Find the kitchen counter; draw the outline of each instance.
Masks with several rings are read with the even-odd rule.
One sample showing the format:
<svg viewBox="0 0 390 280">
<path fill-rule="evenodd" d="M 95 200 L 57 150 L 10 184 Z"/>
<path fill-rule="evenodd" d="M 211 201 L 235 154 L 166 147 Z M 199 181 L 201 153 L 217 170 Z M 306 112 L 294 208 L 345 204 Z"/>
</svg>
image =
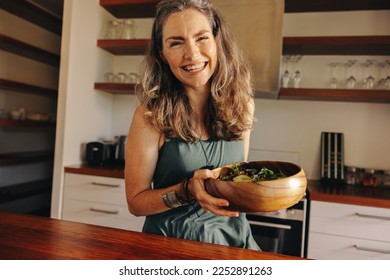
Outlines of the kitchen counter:
<svg viewBox="0 0 390 280">
<path fill-rule="evenodd" d="M 310 198 L 311 200 L 359 205 L 375 207 L 390 208 L 390 188 L 376 187 L 351 186 L 347 185 L 328 185 L 320 183 L 318 180 L 308 180 L 308 184 L 307 187 L 310 194 Z M 74 165 L 65 167 L 65 172 L 89 175 L 120 178 L 124 178 L 123 166 L 92 167 L 85 165 Z"/>
<path fill-rule="evenodd" d="M 22 259 L 29 260 L 66 259 L 93 260 L 116 260 L 121 259 L 128 260 L 132 259 L 137 260 L 171 259 L 190 260 L 248 260 L 252 259 L 263 260 L 286 260 L 293 259 L 298 260 L 302 258 L 251 250 L 179 239 L 117 229 L 36 216 L 0 212 L 0 259 L 17 260 Z"/>
<path fill-rule="evenodd" d="M 320 181 L 308 180 L 308 188 L 310 195 L 311 200 L 319 201 L 340 203 L 374 207 L 390 208 L 390 188 L 380 187 L 366 187 L 362 186 L 340 185 L 333 185 L 320 183 Z"/>
</svg>

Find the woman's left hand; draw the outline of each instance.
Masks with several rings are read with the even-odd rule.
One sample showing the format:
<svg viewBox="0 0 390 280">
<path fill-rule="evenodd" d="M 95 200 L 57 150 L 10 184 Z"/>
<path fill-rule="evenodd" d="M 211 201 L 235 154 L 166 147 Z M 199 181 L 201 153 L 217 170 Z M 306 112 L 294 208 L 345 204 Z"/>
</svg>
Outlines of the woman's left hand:
<svg viewBox="0 0 390 280">
<path fill-rule="evenodd" d="M 229 206 L 229 202 L 225 199 L 221 198 L 217 198 L 210 195 L 205 189 L 204 183 L 206 179 L 212 178 L 215 179 L 218 177 L 214 172 L 208 169 L 202 169 L 194 171 L 194 176 L 190 179 L 188 186 L 189 191 L 192 195 L 198 202 L 205 211 L 210 212 L 216 215 L 222 216 L 226 216 L 237 217 L 240 213 L 236 211 L 227 210 L 226 207 Z"/>
</svg>

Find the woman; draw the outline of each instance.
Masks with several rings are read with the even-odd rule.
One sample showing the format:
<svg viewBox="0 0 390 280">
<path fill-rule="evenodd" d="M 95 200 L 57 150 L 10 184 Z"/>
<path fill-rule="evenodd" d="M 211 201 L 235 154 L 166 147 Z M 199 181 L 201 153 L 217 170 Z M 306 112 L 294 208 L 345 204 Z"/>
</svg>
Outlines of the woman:
<svg viewBox="0 0 390 280">
<path fill-rule="evenodd" d="M 219 244 L 259 250 L 251 234 L 249 225 L 244 214 L 225 209 L 230 203 L 226 200 L 210 196 L 205 189 L 204 180 L 217 177 L 211 170 L 215 167 L 246 160 L 248 155 L 250 135 L 253 118 L 253 104 L 250 69 L 221 15 L 209 0 L 164 0 L 157 5 L 157 12 L 153 27 L 150 45 L 144 60 L 141 88 L 138 95 L 141 103 L 136 109 L 127 139 L 125 176 L 126 182 L 126 194 L 129 211 L 136 216 L 146 216 L 143 232 Z"/>
</svg>

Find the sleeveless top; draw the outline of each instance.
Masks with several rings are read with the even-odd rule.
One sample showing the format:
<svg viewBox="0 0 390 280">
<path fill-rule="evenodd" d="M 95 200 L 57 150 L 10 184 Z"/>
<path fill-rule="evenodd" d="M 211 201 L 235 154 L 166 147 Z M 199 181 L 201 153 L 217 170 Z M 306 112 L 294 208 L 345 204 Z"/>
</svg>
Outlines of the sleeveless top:
<svg viewBox="0 0 390 280">
<path fill-rule="evenodd" d="M 147 216 L 143 228 L 143 232 L 198 241 L 217 244 L 257 250 L 260 250 L 252 235 L 249 224 L 244 213 L 240 213 L 239 217 L 233 217 L 217 216 L 211 213 L 205 212 L 201 206 L 196 202 L 153 215 Z M 244 160 L 244 149 L 242 141 L 227 141 L 203 140 L 193 143 L 186 142 L 178 138 L 175 138 L 165 142 L 159 152 L 157 164 L 153 179 L 153 188 L 158 189 L 179 183 L 186 178 L 193 176 L 194 171 L 201 168 L 206 165 L 212 165 L 216 167 L 234 163 Z"/>
</svg>

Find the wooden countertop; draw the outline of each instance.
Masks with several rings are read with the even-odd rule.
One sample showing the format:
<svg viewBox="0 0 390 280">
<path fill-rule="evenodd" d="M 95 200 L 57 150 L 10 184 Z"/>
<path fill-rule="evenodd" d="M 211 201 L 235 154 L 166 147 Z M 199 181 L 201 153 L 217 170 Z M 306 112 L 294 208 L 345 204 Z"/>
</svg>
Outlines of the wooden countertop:
<svg viewBox="0 0 390 280">
<path fill-rule="evenodd" d="M 308 180 L 308 188 L 311 200 L 329 202 L 341 203 L 358 205 L 387 208 L 390 208 L 390 188 L 374 187 L 373 188 L 360 186 L 338 185 L 328 185 L 322 184 L 317 180 Z M 65 172 L 80 174 L 99 176 L 120 178 L 124 178 L 123 166 L 114 166 L 96 167 L 84 165 L 74 165 L 65 167 Z"/>
<path fill-rule="evenodd" d="M 52 259 L 105 260 L 152 260 L 156 259 L 205 260 L 248 260 L 252 259 L 265 260 L 286 260 L 293 259 L 297 260 L 301 258 L 251 250 L 205 243 L 123 230 L 48 218 L 28 215 L 0 212 L 0 259 L 15 260 L 45 260 Z"/>
</svg>

